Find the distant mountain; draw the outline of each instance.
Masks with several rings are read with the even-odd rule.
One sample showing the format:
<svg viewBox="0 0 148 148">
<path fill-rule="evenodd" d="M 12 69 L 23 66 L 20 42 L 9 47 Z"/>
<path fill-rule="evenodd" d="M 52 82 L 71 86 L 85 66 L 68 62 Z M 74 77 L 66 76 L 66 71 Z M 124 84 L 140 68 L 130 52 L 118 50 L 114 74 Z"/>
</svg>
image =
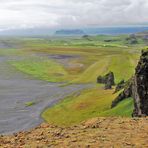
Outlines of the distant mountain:
<svg viewBox="0 0 148 148">
<path fill-rule="evenodd" d="M 93 35 L 111 35 L 128 34 L 135 34 L 135 33 L 148 31 L 148 27 L 138 27 L 134 26 L 132 27 L 106 27 L 90 28 L 86 28 L 68 29 L 61 29 L 53 28 L 55 29 L 47 28 L 33 28 L 19 29 L 15 29 L 0 31 L 0 36 L 40 36 L 54 36 L 52 35 L 59 36 L 76 36 Z"/>
<path fill-rule="evenodd" d="M 64 35 L 68 36 L 73 35 L 84 35 L 85 34 L 83 30 L 77 29 L 73 29 L 71 30 L 57 30 L 55 33 L 55 35 L 61 35 L 59 36 Z"/>
</svg>

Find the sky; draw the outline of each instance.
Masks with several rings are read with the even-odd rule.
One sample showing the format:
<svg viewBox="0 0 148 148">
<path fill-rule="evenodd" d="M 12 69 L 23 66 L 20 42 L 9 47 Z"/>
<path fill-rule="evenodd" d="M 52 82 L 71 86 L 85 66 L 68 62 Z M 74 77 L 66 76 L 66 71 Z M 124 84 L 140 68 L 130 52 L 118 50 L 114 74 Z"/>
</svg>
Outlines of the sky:
<svg viewBox="0 0 148 148">
<path fill-rule="evenodd" d="M 0 30 L 18 29 L 27 28 L 59 28 L 70 27 L 74 28 L 81 27 L 112 26 L 138 24 L 148 23 L 148 0 L 0 0 Z"/>
</svg>

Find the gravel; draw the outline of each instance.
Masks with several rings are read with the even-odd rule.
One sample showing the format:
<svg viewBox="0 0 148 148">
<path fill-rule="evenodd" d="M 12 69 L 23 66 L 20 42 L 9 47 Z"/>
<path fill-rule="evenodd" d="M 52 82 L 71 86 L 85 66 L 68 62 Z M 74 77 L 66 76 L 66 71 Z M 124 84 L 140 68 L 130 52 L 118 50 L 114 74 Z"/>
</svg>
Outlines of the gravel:
<svg viewBox="0 0 148 148">
<path fill-rule="evenodd" d="M 53 105 L 68 95 L 88 87 L 88 85 L 71 85 L 63 87 L 60 87 L 61 83 L 51 83 L 35 79 L 30 76 L 24 74 L 15 70 L 14 68 L 7 64 L 7 61 L 11 59 L 12 58 L 8 57 L 1 56 L 0 59 L 0 134 L 10 134 L 26 130 L 33 128 L 37 126 L 41 123 L 43 122 L 43 120 L 40 116 L 41 113 L 45 108 Z M 33 102 L 33 106 L 26 106 L 26 102 Z"/>
</svg>

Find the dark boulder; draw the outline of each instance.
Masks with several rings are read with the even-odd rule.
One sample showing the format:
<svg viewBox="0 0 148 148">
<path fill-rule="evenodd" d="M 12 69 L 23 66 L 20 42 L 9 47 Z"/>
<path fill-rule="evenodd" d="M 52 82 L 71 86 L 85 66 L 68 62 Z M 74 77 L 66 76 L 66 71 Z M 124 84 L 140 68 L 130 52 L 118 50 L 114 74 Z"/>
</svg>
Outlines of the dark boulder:
<svg viewBox="0 0 148 148">
<path fill-rule="evenodd" d="M 112 85 L 110 86 L 115 85 L 114 78 L 114 73 L 112 72 L 107 73 L 105 76 L 99 76 L 97 79 L 97 83 L 102 83 L 103 84 L 110 85 Z"/>
<path fill-rule="evenodd" d="M 98 76 L 97 81 L 97 83 L 100 83 L 105 84 L 105 78 L 102 76 Z"/>
</svg>

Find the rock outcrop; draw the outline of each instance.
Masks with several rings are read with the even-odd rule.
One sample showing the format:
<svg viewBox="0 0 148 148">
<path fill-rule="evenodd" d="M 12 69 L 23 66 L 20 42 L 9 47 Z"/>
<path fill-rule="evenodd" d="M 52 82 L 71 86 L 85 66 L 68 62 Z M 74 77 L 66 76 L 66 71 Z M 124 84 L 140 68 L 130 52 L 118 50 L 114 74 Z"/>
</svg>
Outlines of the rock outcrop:
<svg viewBox="0 0 148 148">
<path fill-rule="evenodd" d="M 134 99 L 134 109 L 133 116 L 147 116 L 148 114 L 148 51 L 142 51 L 142 56 L 141 54 L 140 60 L 136 68 L 135 73 L 134 79 L 133 82 L 132 91 L 132 95 Z"/>
<path fill-rule="evenodd" d="M 144 50 L 143 52 L 142 50 L 142 54 L 139 61 L 137 66 L 135 70 L 135 74 L 134 75 L 126 85 L 124 88 L 123 92 L 121 92 L 117 98 L 113 101 L 111 107 L 115 107 L 119 102 L 127 98 L 132 97 L 134 100 L 134 110 L 132 116 L 136 117 L 147 116 L 148 116 L 148 50 Z"/>
<path fill-rule="evenodd" d="M 111 89 L 114 84 L 115 86 L 114 77 L 114 73 L 112 72 L 107 73 L 105 76 L 99 76 L 97 79 L 97 83 L 100 83 L 105 84 L 105 89 Z"/>
<path fill-rule="evenodd" d="M 133 97 L 132 96 L 132 92 L 133 78 L 131 78 L 131 79 L 127 81 L 124 87 L 124 89 L 115 99 L 112 103 L 111 108 L 115 107 L 118 103 L 127 98 Z"/>
</svg>

